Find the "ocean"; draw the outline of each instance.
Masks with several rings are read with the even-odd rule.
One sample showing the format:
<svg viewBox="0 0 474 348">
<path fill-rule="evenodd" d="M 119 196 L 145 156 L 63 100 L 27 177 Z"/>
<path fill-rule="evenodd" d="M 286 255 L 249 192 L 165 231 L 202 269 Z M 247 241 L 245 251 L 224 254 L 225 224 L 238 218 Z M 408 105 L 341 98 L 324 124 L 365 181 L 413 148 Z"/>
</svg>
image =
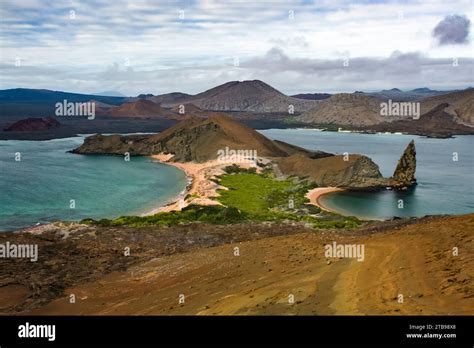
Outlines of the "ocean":
<svg viewBox="0 0 474 348">
<path fill-rule="evenodd" d="M 37 224 L 61 220 L 76 221 L 86 218 L 112 218 L 124 215 L 140 214 L 174 200 L 186 188 L 186 177 L 184 172 L 174 167 L 159 163 L 147 157 L 132 157 L 128 163 L 123 157 L 111 156 L 89 156 L 73 154 L 67 152 L 83 143 L 83 136 L 45 141 L 18 141 L 14 140 L 0 141 L 0 231 L 13 230 Z M 21 161 L 15 161 L 15 153 L 21 154 Z"/>
<path fill-rule="evenodd" d="M 172 201 L 182 193 L 186 185 L 185 173 L 174 167 L 159 163 L 147 157 L 132 157 L 129 163 L 119 156 L 88 156 L 73 154 L 66 152 L 81 144 L 84 138 L 79 137 L 42 141 L 0 141 L 0 231 L 14 230 L 30 226 L 59 220 L 76 221 L 86 218 L 98 219 L 140 214 Z M 449 139 L 433 139 L 408 135 L 339 133 L 292 129 L 271 129 L 260 131 L 267 137 L 284 141 L 310 149 L 338 153 L 359 153 L 369 156 L 378 164 L 383 175 L 391 176 L 401 154 L 411 139 L 415 139 L 417 154 L 417 186 L 409 192 L 384 191 L 373 193 L 347 192 L 328 194 L 321 198 L 322 203 L 329 208 L 343 214 L 372 219 L 384 219 L 396 216 L 405 217 L 438 214 L 461 214 L 474 212 L 473 190 L 474 186 L 474 136 L 460 136 Z M 15 161 L 15 153 L 21 153 L 21 161 Z M 455 152 L 458 160 L 453 160 Z M 404 204 L 400 208 L 400 198 Z"/>
<path fill-rule="evenodd" d="M 383 191 L 373 193 L 345 192 L 331 193 L 320 198 L 321 203 L 330 209 L 346 215 L 351 215 L 371 219 L 386 219 L 396 216 L 400 217 L 421 216 L 436 214 L 462 214 L 474 212 L 474 137 L 469 135 L 446 139 L 438 139 L 409 135 L 381 134 L 369 134 L 324 132 L 306 129 L 269 129 L 260 132 L 271 139 L 276 139 L 310 149 L 342 154 L 346 152 L 367 155 L 379 166 L 382 174 L 387 177 L 392 175 L 400 156 L 411 139 L 415 140 L 417 155 L 417 165 L 416 176 L 418 183 L 416 187 L 408 192 Z"/>
</svg>

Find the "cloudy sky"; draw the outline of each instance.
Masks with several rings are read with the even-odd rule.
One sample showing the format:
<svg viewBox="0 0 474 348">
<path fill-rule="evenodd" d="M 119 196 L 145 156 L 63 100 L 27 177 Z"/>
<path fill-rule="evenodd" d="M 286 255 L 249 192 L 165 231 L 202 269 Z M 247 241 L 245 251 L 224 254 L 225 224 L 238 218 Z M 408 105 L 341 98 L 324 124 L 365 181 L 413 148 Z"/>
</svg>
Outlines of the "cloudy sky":
<svg viewBox="0 0 474 348">
<path fill-rule="evenodd" d="M 285 93 L 370 91 L 393 88 L 409 89 L 424 86 L 436 89 L 464 88 L 473 85 L 474 49 L 472 28 L 473 14 L 473 0 L 373 1 L 224 1 L 82 0 L 0 0 L 0 89 L 21 87 L 60 90 L 83 93 L 118 91 L 126 95 L 145 93 L 157 94 L 178 91 L 194 94 L 231 80 L 261 79 Z"/>
</svg>

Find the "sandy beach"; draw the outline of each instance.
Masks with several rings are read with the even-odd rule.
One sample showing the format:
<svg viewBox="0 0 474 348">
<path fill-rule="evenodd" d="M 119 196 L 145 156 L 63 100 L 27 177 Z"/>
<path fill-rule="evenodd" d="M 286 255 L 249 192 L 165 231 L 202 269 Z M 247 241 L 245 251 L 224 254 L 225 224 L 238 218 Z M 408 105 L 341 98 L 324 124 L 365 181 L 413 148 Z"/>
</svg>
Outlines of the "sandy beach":
<svg viewBox="0 0 474 348">
<path fill-rule="evenodd" d="M 174 155 L 164 153 L 151 156 L 154 159 L 166 164 L 174 166 L 184 171 L 187 177 L 188 183 L 187 187 L 177 200 L 164 206 L 160 206 L 142 215 L 142 216 L 153 215 L 160 212 L 178 211 L 191 204 L 206 205 L 222 205 L 215 198 L 219 196 L 217 189 L 227 189 L 210 180 L 215 177 L 224 174 L 224 168 L 233 164 L 215 160 L 200 163 L 192 162 L 183 163 L 170 161 Z M 250 168 L 254 163 L 237 163 L 241 168 Z"/>
<path fill-rule="evenodd" d="M 334 211 L 329 209 L 323 205 L 321 204 L 320 199 L 323 195 L 334 192 L 344 191 L 344 189 L 336 187 L 319 187 L 321 188 L 316 188 L 308 191 L 307 195 L 306 196 L 310 201 L 310 203 L 317 206 L 322 209 L 326 211 L 332 212 L 336 212 Z"/>
</svg>

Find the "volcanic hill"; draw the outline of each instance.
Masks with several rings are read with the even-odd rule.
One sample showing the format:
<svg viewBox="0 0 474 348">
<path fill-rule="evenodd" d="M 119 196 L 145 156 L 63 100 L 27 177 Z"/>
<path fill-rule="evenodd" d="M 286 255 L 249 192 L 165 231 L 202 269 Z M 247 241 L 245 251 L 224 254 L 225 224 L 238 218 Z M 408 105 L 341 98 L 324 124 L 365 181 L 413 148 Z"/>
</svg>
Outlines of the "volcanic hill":
<svg viewBox="0 0 474 348">
<path fill-rule="evenodd" d="M 333 95 L 326 99 L 320 101 L 311 109 L 307 111 L 297 118 L 297 120 L 305 123 L 320 124 L 355 125 L 372 125 L 388 120 L 380 115 L 380 100 L 363 94 L 355 93 L 352 94 L 344 93 Z"/>
<path fill-rule="evenodd" d="M 176 113 L 184 115 L 202 115 L 204 111 L 195 105 L 191 103 L 186 103 L 182 104 L 179 104 L 174 106 L 171 110 Z"/>
<path fill-rule="evenodd" d="M 139 99 L 133 102 L 123 104 L 119 106 L 113 107 L 106 111 L 106 115 L 116 117 L 125 117 L 148 118 L 166 118 L 170 119 L 177 118 L 177 115 L 161 107 L 161 105 L 145 99 Z"/>
<path fill-rule="evenodd" d="M 174 160 L 180 162 L 192 161 L 201 162 L 216 159 L 218 150 L 223 148 L 256 150 L 259 156 L 274 157 L 280 157 L 299 152 L 310 153 L 306 150 L 292 145 L 273 141 L 267 138 L 253 129 L 235 121 L 223 113 L 212 112 L 207 119 L 192 117 L 171 127 L 159 134 L 145 136 L 141 135 L 124 136 L 116 135 L 108 136 L 96 135 L 86 138 L 84 144 L 73 151 L 77 153 L 88 154 L 94 153 L 99 154 L 121 154 L 128 152 L 133 155 L 148 155 L 157 154 L 162 152 L 175 154 Z"/>
<path fill-rule="evenodd" d="M 317 102 L 310 100 L 297 99 L 287 96 L 269 85 L 259 80 L 251 81 L 234 81 L 228 82 L 188 98 L 181 102 L 192 103 L 203 110 L 224 111 L 241 111 L 264 112 L 275 112 L 288 113 L 292 104 L 295 112 L 302 112 L 311 108 Z"/>
<path fill-rule="evenodd" d="M 470 88 L 462 91 L 458 91 L 437 96 L 426 98 L 421 101 L 421 114 L 427 113 L 442 104 L 449 104 L 445 109 L 446 112 L 457 117 L 461 121 L 472 126 L 474 125 L 474 88 Z"/>
<path fill-rule="evenodd" d="M 165 107 L 170 107 L 176 103 L 181 102 L 193 96 L 188 94 L 179 92 L 171 92 L 173 93 L 168 93 L 160 95 L 146 97 L 145 99 L 146 99 L 158 104 L 158 103 Z"/>
</svg>

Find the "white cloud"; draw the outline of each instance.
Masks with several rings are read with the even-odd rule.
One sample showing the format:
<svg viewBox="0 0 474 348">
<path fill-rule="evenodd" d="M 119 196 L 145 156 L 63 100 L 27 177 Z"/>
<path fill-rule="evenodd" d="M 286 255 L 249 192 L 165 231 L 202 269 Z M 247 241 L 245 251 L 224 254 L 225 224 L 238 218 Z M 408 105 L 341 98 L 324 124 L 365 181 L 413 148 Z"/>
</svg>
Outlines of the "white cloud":
<svg viewBox="0 0 474 348">
<path fill-rule="evenodd" d="M 116 89 L 130 95 L 144 92 L 161 93 L 176 91 L 195 93 L 231 79 L 257 78 L 273 83 L 286 92 L 384 88 L 395 84 L 412 85 L 421 77 L 420 85 L 434 83 L 430 87 L 460 87 L 465 81 L 456 74 L 450 75 L 443 71 L 433 70 L 433 78 L 426 77 L 426 69 L 416 65 L 403 68 L 411 71 L 412 78 L 398 78 L 393 74 L 381 75 L 379 70 L 367 70 L 364 76 L 347 71 L 324 81 L 310 79 L 292 65 L 320 61 L 329 66 L 318 66 L 321 72 L 348 56 L 355 65 L 358 59 L 389 59 L 393 51 L 414 52 L 427 59 L 471 58 L 473 49 L 473 43 L 450 49 L 438 46 L 431 36 L 432 29 L 448 14 L 457 13 L 471 16 L 471 2 L 467 0 L 455 0 L 448 3 L 443 0 L 355 4 L 345 1 L 319 1 L 315 3 L 278 1 L 251 2 L 183 1 L 172 2 L 111 0 L 78 1 L 58 0 L 54 2 L 34 0 L 20 2 L 5 0 L 0 3 L 0 14 L 5 20 L 0 21 L 0 63 L 4 66 L 13 66 L 16 57 L 21 58 L 25 65 L 14 70 L 3 68 L 0 88 L 27 87 L 72 90 L 79 92 Z M 275 46 L 282 47 L 290 65 L 272 73 L 248 64 L 264 57 Z M 241 68 L 232 67 L 234 57 L 239 57 Z M 75 10 L 76 19 L 69 18 L 69 10 Z M 184 21 L 179 18 L 179 9 L 184 10 Z M 118 70 L 111 72 L 108 68 L 117 64 Z M 294 12 L 294 20 L 287 17 L 290 10 Z M 47 76 L 51 68 L 59 73 Z M 130 62 L 130 68 L 125 67 L 126 60 Z M 440 74 L 446 81 L 438 81 Z"/>
</svg>

